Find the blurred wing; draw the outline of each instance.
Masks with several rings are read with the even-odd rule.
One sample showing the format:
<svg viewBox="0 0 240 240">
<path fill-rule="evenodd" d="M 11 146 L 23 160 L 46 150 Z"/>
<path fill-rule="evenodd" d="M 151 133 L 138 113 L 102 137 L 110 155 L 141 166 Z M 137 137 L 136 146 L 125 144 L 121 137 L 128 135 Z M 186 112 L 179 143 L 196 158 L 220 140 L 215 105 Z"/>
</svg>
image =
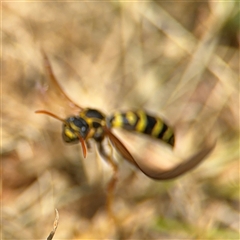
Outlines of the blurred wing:
<svg viewBox="0 0 240 240">
<path fill-rule="evenodd" d="M 181 163 L 173 167 L 168 170 L 160 170 L 159 167 L 156 171 L 153 169 L 147 168 L 146 166 L 142 167 L 138 165 L 139 169 L 145 174 L 149 177 L 154 179 L 157 180 L 167 180 L 175 178 L 182 175 L 186 173 L 194 168 L 203 161 L 206 156 L 214 149 L 215 145 L 214 143 L 213 145 L 212 145 L 201 150 L 194 155 L 188 158 L 188 159 Z"/>
<path fill-rule="evenodd" d="M 195 154 L 184 161 L 171 168 L 167 170 L 161 169 L 160 167 L 154 168 L 150 164 L 148 167 L 147 162 L 152 162 L 150 161 L 144 161 L 144 159 L 138 159 L 133 157 L 127 149 L 117 137 L 107 128 L 104 129 L 115 148 L 120 152 L 124 159 L 125 159 L 132 164 L 133 164 L 146 175 L 151 178 L 157 180 L 168 180 L 173 179 L 182 175 L 193 169 L 203 161 L 210 152 L 214 149 L 215 145 L 215 143 L 210 146 L 204 148 L 199 151 Z M 144 162 L 146 164 L 140 164 Z"/>
<path fill-rule="evenodd" d="M 41 50 L 43 58 L 44 66 L 48 77 L 47 82 L 47 83 L 44 90 L 42 91 L 43 95 L 47 95 L 42 97 L 47 101 L 46 105 L 49 107 L 51 105 L 52 107 L 57 104 L 63 108 L 67 110 L 66 111 L 70 108 L 71 112 L 78 112 L 82 110 L 82 108 L 70 99 L 63 90 L 61 86 L 59 84 L 54 74 L 49 60 L 46 54 L 42 48 Z"/>
</svg>

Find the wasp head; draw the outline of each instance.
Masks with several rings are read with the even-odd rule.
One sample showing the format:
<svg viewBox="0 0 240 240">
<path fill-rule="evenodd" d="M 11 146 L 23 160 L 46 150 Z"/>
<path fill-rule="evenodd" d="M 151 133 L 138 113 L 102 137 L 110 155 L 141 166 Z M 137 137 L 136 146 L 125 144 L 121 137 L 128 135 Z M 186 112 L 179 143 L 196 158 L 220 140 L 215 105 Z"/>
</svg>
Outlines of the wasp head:
<svg viewBox="0 0 240 240">
<path fill-rule="evenodd" d="M 63 140 L 68 143 L 75 143 L 79 142 L 79 135 L 82 139 L 86 139 L 86 137 L 89 131 L 89 126 L 86 121 L 83 118 L 79 117 L 74 116 L 67 118 L 63 124 L 63 133 L 62 131 Z"/>
<path fill-rule="evenodd" d="M 85 142 L 87 135 L 90 129 L 88 124 L 87 123 L 83 118 L 74 116 L 72 117 L 70 117 L 65 120 L 52 113 L 45 110 L 38 110 L 34 112 L 36 113 L 45 114 L 50 116 L 63 122 L 63 134 L 62 134 L 64 141 L 69 143 L 72 142 L 76 142 L 76 144 L 79 140 L 82 146 L 83 156 L 86 157 L 87 152 L 87 148 Z"/>
</svg>

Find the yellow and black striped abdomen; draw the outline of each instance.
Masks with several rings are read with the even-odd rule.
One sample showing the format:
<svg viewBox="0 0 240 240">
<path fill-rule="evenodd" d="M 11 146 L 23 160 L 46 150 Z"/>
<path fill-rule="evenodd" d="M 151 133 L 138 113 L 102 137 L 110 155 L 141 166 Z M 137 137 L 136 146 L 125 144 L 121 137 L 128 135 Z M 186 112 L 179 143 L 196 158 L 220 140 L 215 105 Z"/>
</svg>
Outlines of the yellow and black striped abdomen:
<svg viewBox="0 0 240 240">
<path fill-rule="evenodd" d="M 112 116 L 107 119 L 107 122 L 110 127 L 119 127 L 129 131 L 134 131 L 146 134 L 155 138 L 160 139 L 169 144 L 173 146 L 174 146 L 174 134 L 173 129 L 165 124 L 160 118 L 152 116 L 141 110 L 133 112 L 134 111 L 130 111 L 123 113 L 117 112 Z"/>
</svg>

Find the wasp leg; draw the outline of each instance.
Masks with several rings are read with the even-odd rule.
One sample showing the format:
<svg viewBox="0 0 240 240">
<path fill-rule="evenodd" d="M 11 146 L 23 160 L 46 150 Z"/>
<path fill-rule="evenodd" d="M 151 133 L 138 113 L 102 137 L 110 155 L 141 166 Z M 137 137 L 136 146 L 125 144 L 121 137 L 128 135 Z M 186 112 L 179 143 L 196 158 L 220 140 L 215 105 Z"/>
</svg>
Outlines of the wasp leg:
<svg viewBox="0 0 240 240">
<path fill-rule="evenodd" d="M 118 167 L 116 163 L 114 161 L 112 157 L 113 156 L 112 151 L 112 147 L 110 143 L 109 144 L 110 150 L 111 150 L 110 154 L 106 153 L 106 152 L 102 144 L 102 142 L 101 142 L 97 144 L 98 150 L 100 154 L 107 163 L 111 166 L 113 170 L 113 174 L 108 184 L 107 191 L 107 210 L 110 217 L 116 222 L 116 219 L 112 209 L 114 194 L 113 196 L 114 192 L 118 179 Z"/>
</svg>

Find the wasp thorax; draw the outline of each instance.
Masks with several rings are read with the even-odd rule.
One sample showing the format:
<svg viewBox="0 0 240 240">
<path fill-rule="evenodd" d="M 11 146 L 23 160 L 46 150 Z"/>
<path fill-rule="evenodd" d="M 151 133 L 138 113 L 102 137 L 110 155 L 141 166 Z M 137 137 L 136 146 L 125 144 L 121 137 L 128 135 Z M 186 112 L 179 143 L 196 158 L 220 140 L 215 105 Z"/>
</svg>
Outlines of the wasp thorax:
<svg viewBox="0 0 240 240">
<path fill-rule="evenodd" d="M 89 131 L 89 126 L 86 121 L 82 118 L 73 116 L 74 117 L 70 117 L 67 119 L 65 124 L 63 124 L 63 133 L 62 135 L 65 142 L 78 142 L 79 140 L 79 136 L 85 139 Z"/>
</svg>

